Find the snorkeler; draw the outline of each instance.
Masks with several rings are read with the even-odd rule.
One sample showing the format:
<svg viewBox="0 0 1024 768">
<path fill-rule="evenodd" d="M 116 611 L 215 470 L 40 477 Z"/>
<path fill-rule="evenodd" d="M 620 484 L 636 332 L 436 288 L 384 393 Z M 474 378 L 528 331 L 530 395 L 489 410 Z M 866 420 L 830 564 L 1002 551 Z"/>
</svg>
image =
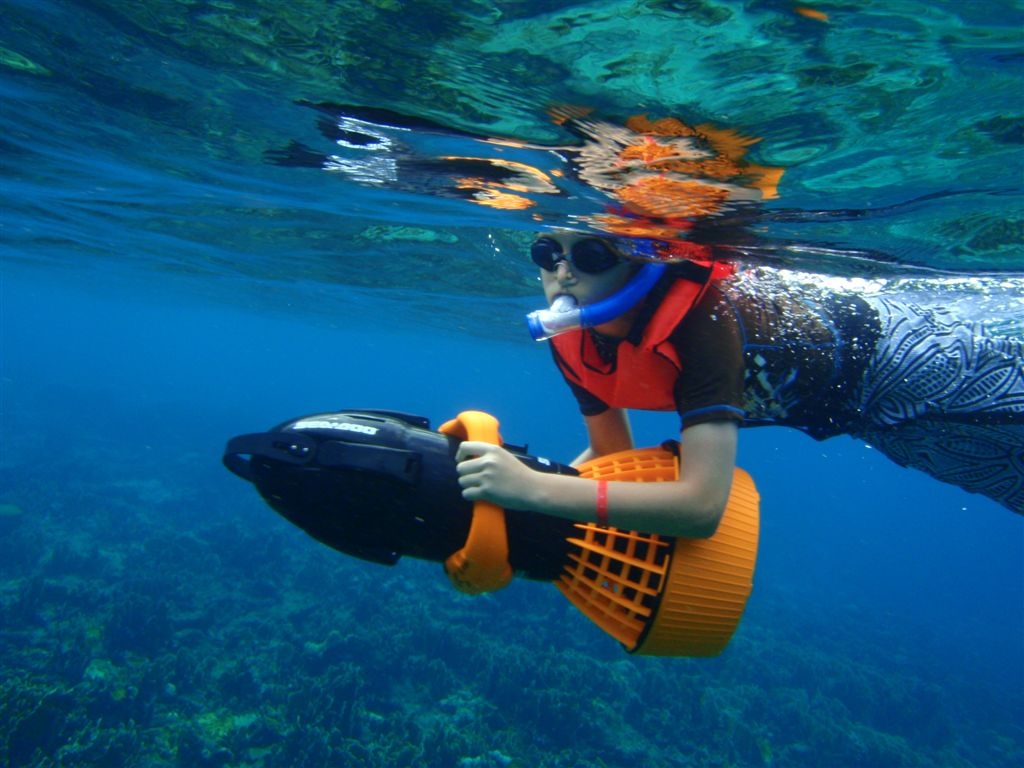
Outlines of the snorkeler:
<svg viewBox="0 0 1024 768">
<path fill-rule="evenodd" d="M 794 248 L 749 237 L 746 226 L 762 213 L 758 204 L 777 197 L 783 169 L 754 163 L 745 155 L 758 139 L 727 128 L 635 114 L 620 125 L 595 117 L 588 108 L 555 106 L 548 113 L 574 140 L 550 146 L 478 137 L 397 113 L 340 105 L 308 105 L 333 118 L 319 124 L 342 154 L 321 154 L 298 145 L 267 155 L 276 164 L 316 166 L 367 183 L 463 198 L 487 207 L 530 211 L 541 221 L 545 197 L 600 205 L 573 215 L 581 224 L 609 236 L 597 237 L 564 231 L 538 237 L 532 248 L 550 308 L 531 314 L 534 338 L 550 338 L 554 360 L 577 399 L 588 430 L 589 446 L 576 462 L 633 447 L 626 409 L 676 411 L 681 419 L 680 480 L 656 484 L 613 483 L 597 502 L 593 483 L 579 478 L 537 475 L 499 448 L 469 441 L 459 449 L 464 498 L 632 530 L 701 537 L 714 533 L 732 484 L 739 426 L 776 425 L 795 427 L 820 440 L 844 433 L 864 440 L 894 460 L 1024 513 L 1024 339 L 999 338 L 939 307 L 809 288 L 766 268 L 729 275 L 731 263 L 772 265 L 775 252 L 833 254 L 828 248 Z M 770 215 L 817 217 L 823 212 L 783 212 Z M 873 266 L 886 261 L 871 253 Z"/>
<path fill-rule="evenodd" d="M 710 247 L 660 267 L 656 280 L 650 280 L 651 256 L 672 259 L 678 243 L 560 232 L 541 235 L 531 248 L 550 308 L 531 315 L 534 337 L 550 337 L 555 362 L 576 398 L 589 435 L 589 445 L 576 462 L 633 447 L 627 408 L 677 412 L 681 420 L 680 472 L 678 481 L 654 484 L 610 483 L 597 492 L 591 480 L 533 472 L 500 447 L 477 442 L 463 442 L 456 457 L 464 498 L 576 520 L 689 537 L 713 535 L 730 491 L 740 426 L 775 425 L 795 427 L 819 440 L 845 433 L 864 440 L 901 465 L 921 469 L 939 480 L 985 495 L 1017 513 L 1024 513 L 1024 340 L 992 337 L 977 323 L 962 321 L 943 308 L 904 303 L 888 298 L 811 291 L 756 272 L 725 276 Z M 587 307 L 600 307 L 599 316 L 587 319 Z"/>
</svg>

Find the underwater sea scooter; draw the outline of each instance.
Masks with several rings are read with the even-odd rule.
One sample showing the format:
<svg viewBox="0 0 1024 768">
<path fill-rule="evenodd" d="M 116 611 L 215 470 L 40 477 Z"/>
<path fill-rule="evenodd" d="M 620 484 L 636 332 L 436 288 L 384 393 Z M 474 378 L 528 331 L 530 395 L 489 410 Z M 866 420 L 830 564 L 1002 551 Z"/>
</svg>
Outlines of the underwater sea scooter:
<svg viewBox="0 0 1024 768">
<path fill-rule="evenodd" d="M 532 512 L 499 508 L 486 502 L 471 503 L 462 498 L 454 460 L 459 443 L 467 438 L 501 444 L 496 418 L 470 410 L 432 432 L 428 419 L 385 410 L 353 410 L 313 415 L 288 421 L 267 432 L 242 435 L 229 440 L 222 459 L 229 470 L 253 484 L 271 507 L 314 538 L 343 553 L 380 564 L 393 565 L 404 555 L 441 562 L 457 588 L 468 593 L 492 591 L 506 585 L 514 573 L 535 580 L 552 581 L 574 605 L 633 654 L 669 656 L 714 656 L 726 647 L 737 627 L 752 588 L 759 529 L 759 496 L 748 473 L 736 468 L 729 502 L 716 533 L 707 540 L 662 536 L 574 522 Z M 677 456 L 666 447 L 626 451 L 595 459 L 575 468 L 528 454 L 526 447 L 504 446 L 534 470 L 614 481 L 655 482 L 677 478 Z"/>
</svg>

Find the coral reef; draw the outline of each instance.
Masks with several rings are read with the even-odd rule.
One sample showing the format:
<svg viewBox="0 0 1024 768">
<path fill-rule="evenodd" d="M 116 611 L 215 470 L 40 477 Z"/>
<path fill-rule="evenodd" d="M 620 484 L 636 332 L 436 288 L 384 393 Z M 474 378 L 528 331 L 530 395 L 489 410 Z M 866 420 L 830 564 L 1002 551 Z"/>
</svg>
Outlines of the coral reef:
<svg viewBox="0 0 1024 768">
<path fill-rule="evenodd" d="M 0 542 L 0 762 L 12 766 L 88 766 L 110 761 L 136 766 L 456 766 L 460 768 L 662 766 L 1013 766 L 1024 760 L 1024 732 L 1011 721 L 1021 693 L 987 689 L 954 675 L 942 680 L 900 660 L 913 657 L 910 639 L 870 634 L 854 614 L 824 628 L 782 597 L 762 596 L 726 655 L 712 660 L 630 658 L 544 584 L 518 582 L 492 597 L 470 598 L 453 592 L 435 566 L 408 560 L 389 570 L 347 559 L 303 537 L 224 476 L 198 487 L 196 456 L 184 453 L 176 466 L 113 460 L 108 467 L 130 467 L 135 476 L 74 475 L 58 464 L 13 472 L 6 496 L 24 512 Z"/>
</svg>

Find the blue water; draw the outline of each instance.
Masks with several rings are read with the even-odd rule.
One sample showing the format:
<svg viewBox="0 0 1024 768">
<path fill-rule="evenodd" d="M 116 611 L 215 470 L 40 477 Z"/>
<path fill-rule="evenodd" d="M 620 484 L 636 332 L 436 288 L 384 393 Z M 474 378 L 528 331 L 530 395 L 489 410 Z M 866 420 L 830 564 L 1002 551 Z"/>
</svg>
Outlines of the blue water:
<svg viewBox="0 0 1024 768">
<path fill-rule="evenodd" d="M 0 763 L 13 765 L 264 766 L 1015 766 L 1024 762 L 1024 532 L 1020 518 L 991 502 L 898 467 L 849 437 L 819 443 L 784 429 L 743 432 L 739 460 L 762 492 L 762 539 L 754 592 L 732 645 L 716 660 L 630 658 L 547 585 L 520 581 L 489 598 L 456 595 L 436 565 L 404 560 L 392 569 L 351 560 L 305 537 L 219 465 L 225 439 L 313 411 L 379 406 L 423 414 L 437 423 L 468 407 L 496 413 L 505 438 L 552 458 L 574 457 L 586 439 L 572 402 L 545 349 L 523 337 L 522 312 L 537 306 L 537 282 L 520 248 L 535 212 L 549 225 L 586 213 L 587 201 L 557 198 L 524 213 L 497 211 L 415 189 L 370 188 L 319 170 L 273 167 L 263 153 L 297 140 L 330 152 L 301 99 L 390 108 L 466 131 L 552 145 L 564 140 L 543 111 L 550 102 L 589 104 L 611 119 L 645 111 L 723 123 L 760 137 L 757 161 L 787 167 L 773 211 L 865 210 L 859 218 L 764 222 L 762 234 L 836 249 L 818 271 L 921 280 L 923 266 L 959 275 L 948 297 L 1012 328 L 1021 318 L 1021 146 L 1022 11 L 1017 3 L 821 4 L 827 25 L 778 2 L 364 4 L 3 2 L 0 18 L 0 185 Z M 672 435 L 674 419 L 638 413 L 636 442 L 650 445 Z M 886 266 L 844 261 L 840 254 L 869 249 L 894 256 Z"/>
</svg>

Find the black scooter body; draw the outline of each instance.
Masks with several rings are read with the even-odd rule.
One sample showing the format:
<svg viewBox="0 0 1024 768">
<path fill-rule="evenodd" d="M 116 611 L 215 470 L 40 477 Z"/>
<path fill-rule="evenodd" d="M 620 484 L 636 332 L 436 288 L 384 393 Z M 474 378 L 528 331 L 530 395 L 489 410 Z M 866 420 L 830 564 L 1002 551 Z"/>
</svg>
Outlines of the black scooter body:
<svg viewBox="0 0 1024 768">
<path fill-rule="evenodd" d="M 266 502 L 281 515 L 319 541 L 339 551 L 375 563 L 393 565 L 404 555 L 441 562 L 465 544 L 472 516 L 472 504 L 462 498 L 453 459 L 460 440 L 431 430 L 428 418 L 380 410 L 354 410 L 312 415 L 288 421 L 265 433 L 241 435 L 229 441 L 222 461 L 235 474 L 253 483 Z M 566 539 L 576 531 L 573 522 L 529 512 L 506 509 L 510 564 L 519 575 L 538 580 L 555 580 L 563 570 L 569 547 Z M 576 475 L 573 468 L 528 455 L 525 448 L 505 445 L 524 464 L 538 471 Z"/>
</svg>

